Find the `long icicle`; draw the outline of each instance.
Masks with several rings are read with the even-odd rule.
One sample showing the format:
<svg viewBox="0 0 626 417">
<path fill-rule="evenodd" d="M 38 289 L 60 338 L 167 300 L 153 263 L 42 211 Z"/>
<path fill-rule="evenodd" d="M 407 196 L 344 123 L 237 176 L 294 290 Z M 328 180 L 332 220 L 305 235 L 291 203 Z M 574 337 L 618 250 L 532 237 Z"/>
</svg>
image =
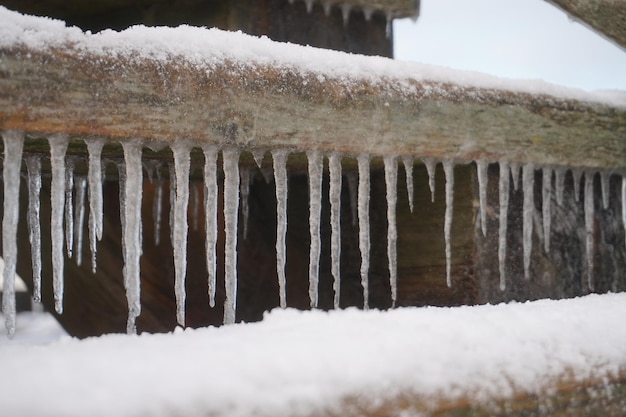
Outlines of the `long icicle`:
<svg viewBox="0 0 626 417">
<path fill-rule="evenodd" d="M 87 189 L 87 180 L 84 176 L 76 177 L 75 186 L 75 208 L 74 212 L 76 217 L 74 225 L 74 231 L 75 237 L 74 242 L 75 246 L 74 255 L 77 266 L 82 266 L 83 237 L 85 214 L 85 204 Z"/>
<path fill-rule="evenodd" d="M 76 161 L 74 157 L 68 157 L 66 160 L 66 177 L 65 181 L 66 185 L 65 190 L 65 227 L 66 249 L 68 258 L 72 258 L 73 254 L 74 221 L 73 199 L 74 183 L 74 169 Z"/>
<path fill-rule="evenodd" d="M 334 279 L 333 283 L 334 297 L 334 308 L 337 309 L 340 307 L 340 284 L 341 280 L 340 267 L 341 243 L 341 224 L 340 220 L 341 204 L 342 173 L 341 156 L 338 152 L 332 152 L 329 156 L 329 173 L 330 181 L 329 196 L 331 207 L 331 271 Z"/>
<path fill-rule="evenodd" d="M 64 269 L 64 258 L 63 249 L 64 239 L 63 222 L 65 198 L 66 177 L 65 160 L 65 156 L 69 140 L 67 135 L 56 134 L 48 138 L 51 155 L 51 169 L 52 173 L 51 188 L 51 225 L 52 247 L 53 281 L 53 288 L 55 307 L 56 312 L 60 315 L 63 311 Z"/>
<path fill-rule="evenodd" d="M 17 258 L 17 230 L 19 215 L 19 199 L 20 175 L 24 136 L 22 132 L 12 130 L 2 132 L 4 147 L 3 179 L 4 183 L 4 195 L 2 229 L 2 244 L 3 250 L 2 255 L 4 260 L 3 281 L 2 310 L 5 317 L 5 324 L 8 335 L 11 339 L 15 332 L 16 318 L 15 281 Z"/>
<path fill-rule="evenodd" d="M 606 210 L 609 208 L 610 192 L 610 179 L 611 171 L 604 169 L 600 171 L 602 197 L 603 209 Z"/>
<path fill-rule="evenodd" d="M 508 213 L 510 187 L 508 162 L 504 160 L 500 162 L 499 185 L 499 204 L 500 208 L 499 221 L 499 229 L 498 252 L 500 279 L 500 290 L 503 291 L 506 289 L 506 265 L 507 243 Z"/>
<path fill-rule="evenodd" d="M 552 179 L 552 167 L 544 166 L 542 172 L 543 176 L 542 183 L 542 214 L 544 237 L 544 251 L 549 254 L 550 250 L 551 224 L 551 213 Z"/>
<path fill-rule="evenodd" d="M 454 183 L 454 165 L 452 160 L 443 160 L 443 166 L 446 180 L 445 191 L 445 197 L 446 203 L 444 227 L 445 248 L 446 256 L 446 282 L 448 287 L 452 287 L 451 276 L 451 230 L 453 213 Z"/>
<path fill-rule="evenodd" d="M 121 204 L 124 212 L 123 235 L 124 266 L 123 271 L 128 307 L 127 333 L 132 334 L 136 333 L 136 319 L 141 312 L 140 295 L 140 259 L 142 250 L 141 227 L 141 208 L 143 179 L 142 162 L 142 143 L 138 140 L 122 142 L 124 157 L 125 174 L 123 204 Z"/>
<path fill-rule="evenodd" d="M 359 234 L 359 246 L 361 257 L 361 264 L 360 268 L 361 282 L 363 288 L 364 306 L 365 310 L 369 309 L 369 276 L 370 240 L 369 209 L 370 189 L 370 156 L 367 154 L 361 154 L 357 156 L 358 170 L 358 212 Z"/>
<path fill-rule="evenodd" d="M 402 160 L 405 170 L 407 191 L 407 195 L 409 204 L 410 212 L 413 213 L 414 209 L 414 192 L 413 171 L 414 159 L 409 156 L 403 156 Z"/>
<path fill-rule="evenodd" d="M 383 159 L 384 165 L 386 189 L 387 211 L 387 220 L 388 224 L 387 233 L 387 249 L 389 276 L 391 292 L 392 308 L 395 308 L 397 297 L 397 224 L 396 217 L 397 195 L 397 161 L 395 156 L 386 155 Z"/>
<path fill-rule="evenodd" d="M 224 324 L 233 324 L 236 319 L 237 277 L 237 240 L 239 205 L 239 165 L 238 165 L 240 153 L 238 149 L 232 148 L 222 150 L 223 159 L 224 181 L 224 211 L 226 239 L 225 248 L 225 289 L 226 295 L 224 307 Z"/>
<path fill-rule="evenodd" d="M 103 230 L 103 208 L 102 185 L 102 171 L 101 154 L 104 143 L 103 139 L 89 139 L 85 140 L 89 156 L 88 157 L 89 209 L 89 233 L 92 267 L 92 272 L 95 273 L 97 266 L 97 241 L 102 240 Z"/>
<path fill-rule="evenodd" d="M 216 270 L 217 266 L 216 259 L 217 229 L 217 203 L 218 197 L 217 174 L 217 147 L 213 145 L 203 145 L 203 151 L 205 160 L 204 171 L 204 200 L 205 222 L 205 229 L 206 239 L 205 243 L 208 278 L 208 286 L 209 306 L 215 307 L 216 280 Z"/>
<path fill-rule="evenodd" d="M 431 158 L 423 158 L 423 162 L 427 170 L 428 175 L 429 179 L 429 186 L 431 193 L 431 202 L 435 202 L 435 185 L 436 165 L 436 161 Z"/>
<path fill-rule="evenodd" d="M 476 163 L 479 188 L 480 219 L 481 223 L 481 229 L 483 234 L 486 238 L 487 232 L 487 197 L 488 175 L 488 163 L 484 160 L 477 160 Z"/>
<path fill-rule="evenodd" d="M 287 305 L 286 298 L 286 277 L 285 273 L 286 257 L 286 242 L 287 220 L 287 207 L 288 187 L 286 165 L 288 151 L 280 149 L 272 151 L 273 165 L 277 206 L 277 221 L 276 244 L 277 271 L 279 290 L 280 307 L 285 309 Z"/>
<path fill-rule="evenodd" d="M 174 158 L 174 167 L 176 174 L 176 186 L 175 190 L 174 219 L 173 241 L 172 243 L 174 256 L 175 276 L 176 315 L 178 324 L 185 327 L 186 288 L 185 287 L 187 267 L 188 223 L 189 182 L 190 166 L 190 153 L 191 147 L 184 141 L 175 141 L 171 147 Z"/>
<path fill-rule="evenodd" d="M 41 256 L 41 247 L 40 204 L 41 176 L 41 157 L 38 155 L 31 155 L 25 158 L 28 174 L 28 186 L 29 192 L 28 219 L 29 241 L 31 248 L 31 260 L 33 276 L 33 298 L 35 302 L 41 302 L 41 275 L 42 271 Z"/>
<path fill-rule="evenodd" d="M 591 171 L 585 171 L 584 206 L 586 239 L 587 276 L 587 286 L 590 291 L 594 291 L 594 254 L 595 250 L 594 245 L 594 235 L 595 227 L 594 222 L 595 218 L 594 195 L 594 188 L 593 184 L 594 180 L 594 173 Z"/>
<path fill-rule="evenodd" d="M 563 167 L 559 166 L 554 169 L 555 176 L 556 199 L 558 206 L 562 206 L 564 198 L 565 182 L 565 177 L 566 169 Z"/>
<path fill-rule="evenodd" d="M 524 267 L 524 275 L 525 279 L 530 279 L 530 263 L 532 247 L 533 218 L 535 209 L 534 202 L 534 166 L 531 162 L 527 164 L 523 165 L 522 174 L 523 198 L 523 245 Z"/>
<path fill-rule="evenodd" d="M 321 199 L 323 160 L 321 152 L 315 150 L 306 152 L 308 163 L 309 193 L 309 221 L 310 241 L 309 264 L 309 295 L 311 308 L 317 308 L 318 304 L 319 263 L 321 246 L 320 231 Z"/>
<path fill-rule="evenodd" d="M 174 216 L 175 212 L 174 208 L 175 204 L 176 188 L 177 181 L 176 176 L 175 164 L 172 162 L 168 162 L 169 184 L 169 199 L 170 207 L 168 223 L 169 223 L 170 235 L 170 240 L 173 246 L 174 238 Z"/>
</svg>

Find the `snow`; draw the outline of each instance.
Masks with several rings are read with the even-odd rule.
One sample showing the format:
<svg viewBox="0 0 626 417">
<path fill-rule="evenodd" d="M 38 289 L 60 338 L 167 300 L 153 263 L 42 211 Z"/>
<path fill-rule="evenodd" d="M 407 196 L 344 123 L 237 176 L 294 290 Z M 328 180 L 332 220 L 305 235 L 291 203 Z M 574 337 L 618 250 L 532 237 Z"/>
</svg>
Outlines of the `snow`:
<svg viewBox="0 0 626 417">
<path fill-rule="evenodd" d="M 14 416 L 160 416 L 183 415 L 274 416 L 336 414 L 347 397 L 356 398 L 364 407 L 405 393 L 423 399 L 426 409 L 442 399 L 454 400 L 465 394 L 475 403 L 518 393 L 543 393 L 554 389 L 554 382 L 564 377 L 572 381 L 614 375 L 626 365 L 626 328 L 621 321 L 626 313 L 626 294 L 605 294 L 567 300 L 450 308 L 403 308 L 387 311 L 349 309 L 329 312 L 285 310 L 277 309 L 267 314 L 262 322 L 214 328 L 178 330 L 170 334 L 108 335 L 82 341 L 51 333 L 52 342 L 42 340 L 52 326 L 49 317 L 35 326 L 31 315 L 20 314 L 20 327 L 13 341 L 0 334 L 0 398 L 3 414 Z"/>
</svg>

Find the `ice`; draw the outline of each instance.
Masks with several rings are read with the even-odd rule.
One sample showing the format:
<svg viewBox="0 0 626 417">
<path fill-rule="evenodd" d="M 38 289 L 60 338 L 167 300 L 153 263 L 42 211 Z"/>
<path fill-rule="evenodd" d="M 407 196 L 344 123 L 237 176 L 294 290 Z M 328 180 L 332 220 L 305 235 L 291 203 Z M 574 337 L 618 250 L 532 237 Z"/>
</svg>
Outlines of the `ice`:
<svg viewBox="0 0 626 417">
<path fill-rule="evenodd" d="M 390 39 L 392 34 L 392 28 L 393 16 L 391 12 L 387 12 L 386 17 L 386 27 L 385 32 L 387 40 L 388 39 Z"/>
<path fill-rule="evenodd" d="M 199 224 L 199 216 L 200 198 L 199 193 L 200 195 L 199 184 L 196 182 L 192 182 L 190 186 L 191 188 L 191 194 L 192 216 L 192 225 L 193 231 L 197 231 Z"/>
<path fill-rule="evenodd" d="M 169 217 L 170 239 L 173 246 L 174 238 L 174 224 L 175 210 L 173 209 L 175 205 L 176 187 L 177 182 L 175 166 L 173 162 L 168 162 L 169 182 L 169 200 L 170 206 Z"/>
<path fill-rule="evenodd" d="M 361 256 L 361 264 L 360 268 L 361 282 L 363 288 L 364 304 L 364 309 L 369 309 L 369 280 L 368 276 L 369 272 L 370 244 L 369 210 L 370 188 L 370 156 L 367 154 L 360 154 L 357 156 L 358 170 L 358 212 L 359 234 L 359 248 Z"/>
<path fill-rule="evenodd" d="M 190 154 L 191 146 L 185 141 L 175 141 L 171 147 L 174 158 L 174 166 L 176 174 L 175 202 L 173 207 L 174 215 L 174 225 L 172 246 L 174 255 L 175 277 L 176 313 L 178 325 L 185 326 L 186 287 L 185 289 L 187 266 L 188 222 L 189 185 L 190 163 Z"/>
<path fill-rule="evenodd" d="M 286 150 L 280 149 L 272 150 L 273 165 L 277 206 L 277 221 L 276 244 L 277 271 L 279 290 L 280 308 L 286 308 L 286 277 L 285 273 L 286 257 L 286 242 L 287 220 L 287 207 L 288 187 L 286 165 L 288 154 Z"/>
<path fill-rule="evenodd" d="M 500 161 L 499 178 L 499 204 L 500 208 L 499 219 L 498 260 L 499 258 L 500 286 L 500 290 L 504 291 L 506 288 L 506 265 L 507 243 L 508 213 L 510 187 L 509 178 L 509 169 L 507 160 Z"/>
<path fill-rule="evenodd" d="M 550 250 L 551 226 L 551 209 L 552 187 L 552 168 L 547 166 L 542 169 L 543 178 L 542 179 L 542 220 L 544 236 L 544 251 L 549 254 Z"/>
<path fill-rule="evenodd" d="M 74 226 L 73 198 L 74 180 L 74 169 L 76 161 L 74 157 L 68 157 L 66 160 L 66 170 L 65 174 L 66 176 L 65 180 L 66 184 L 65 191 L 65 227 L 66 249 L 68 258 L 72 257 L 73 246 Z"/>
<path fill-rule="evenodd" d="M 217 174 L 217 147 L 213 145 L 205 145 L 202 146 L 205 160 L 204 171 L 204 198 L 205 226 L 206 242 L 205 240 L 207 270 L 208 274 L 208 286 L 209 306 L 215 307 L 216 279 L 216 255 L 217 233 L 217 203 L 218 197 Z"/>
<path fill-rule="evenodd" d="M 423 158 L 423 162 L 427 170 L 428 175 L 429 179 L 429 186 L 431 193 L 431 202 L 435 203 L 434 202 L 435 198 L 435 183 L 436 165 L 436 161 L 431 158 Z"/>
<path fill-rule="evenodd" d="M 603 206 L 604 210 L 607 210 L 609 206 L 610 188 L 610 178 L 611 172 L 605 169 L 600 171 L 601 185 Z"/>
<path fill-rule="evenodd" d="M 520 169 L 521 167 L 519 163 L 511 162 L 510 164 L 510 168 L 513 181 L 514 190 L 517 191 L 519 187 L 519 177 Z"/>
<path fill-rule="evenodd" d="M 28 207 L 28 219 L 29 241 L 31 248 L 31 260 L 33 276 L 33 299 L 37 302 L 41 302 L 41 274 L 42 270 L 41 257 L 41 238 L 40 215 L 40 208 L 41 204 L 40 200 L 41 180 L 41 157 L 38 155 L 28 155 L 25 159 L 28 175 L 29 204 Z"/>
<path fill-rule="evenodd" d="M 350 206 L 352 223 L 353 227 L 357 225 L 358 217 L 358 173 L 354 171 L 350 171 L 346 174 L 346 178 L 348 186 Z"/>
<path fill-rule="evenodd" d="M 307 14 L 308 12 L 309 14 L 312 12 L 314 3 L 314 0 L 304 0 L 305 2 Z"/>
<path fill-rule="evenodd" d="M 533 217 L 535 212 L 534 199 L 534 164 L 528 163 L 523 165 L 522 174 L 523 198 L 523 245 L 524 267 L 524 275 L 525 279 L 530 279 L 530 263 L 532 248 Z"/>
<path fill-rule="evenodd" d="M 329 196 L 331 207 L 331 272 L 334 279 L 333 283 L 334 297 L 334 308 L 337 309 L 340 307 L 340 283 L 341 279 L 340 274 L 341 235 L 341 222 L 340 224 L 341 202 L 342 175 L 341 154 L 334 152 L 329 155 L 329 175 L 330 179 Z"/>
<path fill-rule="evenodd" d="M 74 211 L 76 217 L 74 227 L 74 231 L 75 237 L 74 241 L 75 245 L 74 257 L 78 266 L 82 266 L 83 237 L 85 214 L 85 206 L 87 190 L 87 178 L 83 176 L 80 176 L 75 179 L 75 207 Z"/>
<path fill-rule="evenodd" d="M 123 241 L 124 264 L 123 271 L 128 307 L 127 333 L 132 334 L 136 333 L 136 319 L 141 312 L 140 295 L 140 259 L 142 251 L 141 220 L 141 209 L 143 184 L 142 157 L 142 144 L 140 140 L 122 141 L 124 157 L 124 166 L 123 203 L 120 208 L 124 213 L 123 231 L 122 235 Z"/>
<path fill-rule="evenodd" d="M 224 324 L 233 324 L 236 318 L 237 284 L 237 239 L 239 207 L 239 161 L 240 151 L 235 148 L 227 148 L 222 151 L 223 159 L 224 183 L 224 211 L 226 242 L 225 243 L 225 291 L 224 314 Z"/>
<path fill-rule="evenodd" d="M 564 192 L 565 186 L 564 186 L 566 170 L 564 167 L 559 166 L 554 168 L 555 176 L 556 200 L 558 205 L 561 206 L 563 203 Z"/>
<path fill-rule="evenodd" d="M 363 13 L 366 21 L 368 22 L 371 21 L 374 12 L 374 8 L 370 7 L 364 7 L 363 9 Z"/>
<path fill-rule="evenodd" d="M 412 214 L 414 210 L 414 190 L 413 175 L 413 171 L 414 159 L 409 156 L 403 156 L 402 159 L 405 170 L 406 178 L 407 194 L 410 210 Z"/>
<path fill-rule="evenodd" d="M 323 8 L 325 16 L 330 16 L 331 12 L 332 3 L 328 2 L 324 2 L 323 4 Z"/>
<path fill-rule="evenodd" d="M 397 156 L 386 155 L 384 158 L 384 163 L 386 190 L 387 208 L 387 220 L 388 224 L 387 235 L 387 250 L 390 286 L 391 290 L 392 307 L 395 307 L 397 299 L 397 226 L 396 217 L 397 195 Z"/>
<path fill-rule="evenodd" d="M 88 154 L 89 211 L 89 234 L 92 264 L 92 272 L 95 273 L 97 265 L 97 241 L 102 240 L 103 228 L 103 208 L 102 185 L 102 173 L 101 154 L 103 146 L 105 142 L 101 139 L 86 139 L 85 142 L 87 146 Z"/>
<path fill-rule="evenodd" d="M 479 188 L 480 219 L 483 236 L 487 236 L 487 196 L 488 174 L 488 163 L 484 160 L 477 160 L 476 163 Z"/>
<path fill-rule="evenodd" d="M 574 194 L 575 202 L 579 202 L 580 196 L 580 184 L 583 172 L 582 169 L 578 168 L 573 168 L 571 171 L 573 179 L 573 190 Z"/>
<path fill-rule="evenodd" d="M 64 259 L 63 248 L 64 238 L 63 223 L 66 181 L 65 154 L 68 146 L 69 140 L 67 135 L 55 134 L 48 138 L 51 154 L 50 158 L 52 178 L 51 183 L 51 225 L 52 247 L 53 287 L 55 310 L 60 315 L 63 311 L 64 269 Z"/>
<path fill-rule="evenodd" d="M 262 167 L 263 160 L 265 155 L 265 150 L 259 149 L 255 149 L 251 151 L 253 158 L 258 168 L 261 169 Z"/>
<path fill-rule="evenodd" d="M 249 198 L 250 190 L 251 170 L 247 167 L 242 167 L 240 170 L 240 187 L 241 209 L 243 220 L 243 238 L 247 240 L 247 233 L 249 214 Z"/>
<path fill-rule="evenodd" d="M 306 152 L 308 163 L 309 191 L 309 222 L 310 240 L 309 263 L 309 295 L 311 308 L 317 308 L 318 304 L 319 263 L 321 246 L 320 230 L 321 200 L 323 161 L 321 152 L 316 150 L 311 150 Z"/>
<path fill-rule="evenodd" d="M 585 171 L 584 205 L 585 223 L 586 239 L 587 281 L 588 289 L 593 292 L 594 288 L 594 255 L 595 251 L 594 242 L 594 237 L 595 227 L 594 222 L 595 218 L 594 195 L 594 189 L 593 185 L 594 179 L 594 173 L 591 171 Z"/>
<path fill-rule="evenodd" d="M 626 243 L 626 179 L 623 175 L 622 178 L 622 192 L 621 196 L 622 212 L 622 218 L 625 234 L 625 245 Z"/>
<path fill-rule="evenodd" d="M 161 229 L 162 217 L 163 195 L 163 181 L 159 165 L 156 169 L 156 182 L 153 206 L 154 235 L 154 243 L 157 247 L 160 243 Z"/>
<path fill-rule="evenodd" d="M 4 184 L 4 195 L 2 229 L 2 256 L 4 260 L 3 279 L 2 312 L 5 318 L 5 325 L 10 338 L 15 334 L 16 317 L 15 281 L 17 258 L 17 230 L 19 214 L 20 175 L 24 136 L 22 132 L 11 130 L 2 132 L 4 147 L 3 180 Z"/>
<path fill-rule="evenodd" d="M 451 277 L 451 230 L 453 214 L 454 183 L 454 165 L 452 160 L 443 160 L 443 166 L 446 180 L 445 191 L 445 197 L 446 203 L 444 227 L 445 248 L 446 256 L 446 282 L 448 287 L 452 286 Z"/>
<path fill-rule="evenodd" d="M 349 3 L 345 3 L 341 5 L 341 7 L 343 22 L 344 27 L 347 27 L 349 20 L 352 7 Z"/>
</svg>

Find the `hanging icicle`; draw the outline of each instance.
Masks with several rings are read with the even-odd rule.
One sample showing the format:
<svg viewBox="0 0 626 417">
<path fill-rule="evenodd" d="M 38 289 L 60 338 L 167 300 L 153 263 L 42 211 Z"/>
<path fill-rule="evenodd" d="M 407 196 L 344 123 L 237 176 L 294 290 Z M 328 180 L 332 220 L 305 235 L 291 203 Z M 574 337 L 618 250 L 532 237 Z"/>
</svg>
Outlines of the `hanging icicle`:
<svg viewBox="0 0 626 417">
<path fill-rule="evenodd" d="M 319 263 L 321 246 L 320 231 L 321 199 L 323 160 L 321 152 L 315 150 L 306 152 L 308 163 L 309 191 L 309 227 L 310 235 L 309 270 L 309 295 L 311 308 L 317 308 L 318 304 Z"/>
<path fill-rule="evenodd" d="M 422 160 L 427 170 L 428 175 L 429 179 L 429 186 L 431 193 L 431 202 L 434 203 L 435 199 L 435 185 L 436 165 L 436 161 L 431 158 L 424 158 Z"/>
<path fill-rule="evenodd" d="M 582 169 L 578 168 L 573 168 L 571 171 L 573 179 L 573 189 L 575 202 L 579 202 L 580 200 L 580 184 L 583 172 Z"/>
<path fill-rule="evenodd" d="M 65 184 L 66 182 L 65 193 L 65 227 L 66 249 L 68 258 L 71 258 L 73 254 L 74 220 L 73 201 L 74 179 L 74 171 L 76 160 L 74 157 L 67 157 L 66 160 Z"/>
<path fill-rule="evenodd" d="M 314 2 L 314 0 L 305 0 L 306 10 L 308 14 L 312 13 Z"/>
<path fill-rule="evenodd" d="M 500 161 L 499 176 L 499 204 L 500 208 L 499 219 L 498 260 L 499 258 L 500 286 L 500 290 L 503 291 L 506 289 L 506 265 L 507 243 L 508 213 L 510 187 L 509 178 L 509 171 L 508 162 L 504 160 Z"/>
<path fill-rule="evenodd" d="M 524 267 L 524 275 L 525 279 L 530 279 L 530 263 L 532 248 L 533 219 L 535 209 L 534 202 L 534 166 L 532 163 L 528 163 L 523 166 L 522 171 L 523 201 L 523 245 Z"/>
<path fill-rule="evenodd" d="M 477 173 L 479 188 L 480 219 L 482 233 L 486 238 L 487 232 L 487 197 L 488 175 L 488 163 L 483 160 L 476 161 Z"/>
<path fill-rule="evenodd" d="M 623 175 L 622 178 L 622 192 L 621 196 L 622 212 L 622 218 L 625 235 L 625 246 L 626 244 L 626 179 Z"/>
<path fill-rule="evenodd" d="M 28 175 L 29 204 L 28 207 L 28 218 L 29 241 L 31 248 L 31 260 L 33 276 L 33 298 L 35 302 L 41 302 L 41 275 L 42 271 L 41 256 L 41 247 L 40 204 L 41 176 L 41 157 L 38 155 L 28 155 L 25 159 Z"/>
<path fill-rule="evenodd" d="M 601 185 L 603 208 L 605 210 L 609 209 L 610 187 L 610 178 L 611 172 L 605 169 L 600 171 Z"/>
<path fill-rule="evenodd" d="M 277 271 L 279 290 L 280 308 L 286 308 L 286 277 L 285 273 L 286 257 L 286 242 L 287 220 L 287 207 L 288 187 L 286 165 L 288 154 L 286 150 L 279 149 L 272 151 L 276 198 L 277 204 L 277 220 L 276 245 Z"/>
<path fill-rule="evenodd" d="M 206 242 L 205 242 L 207 270 L 208 274 L 208 286 L 209 306 L 215 307 L 216 279 L 216 266 L 217 222 L 217 202 L 218 198 L 217 175 L 217 146 L 204 144 L 202 147 L 205 159 L 204 172 L 204 201 Z"/>
<path fill-rule="evenodd" d="M 83 176 L 76 177 L 75 186 L 75 207 L 74 211 L 76 217 L 74 225 L 74 233 L 75 237 L 74 242 L 75 246 L 74 255 L 77 266 L 82 266 L 82 258 L 84 222 L 85 218 L 85 207 L 87 188 L 87 179 Z"/>
<path fill-rule="evenodd" d="M 551 206 L 552 184 L 552 167 L 544 166 L 542 172 L 543 176 L 542 183 L 542 215 L 544 238 L 544 250 L 548 255 L 550 251 L 551 223 Z"/>
<path fill-rule="evenodd" d="M 63 222 L 65 198 L 66 177 L 65 156 L 69 141 L 67 135 L 56 134 L 48 138 L 51 155 L 51 169 L 52 173 L 51 188 L 51 225 L 52 247 L 53 281 L 53 286 L 55 309 L 59 315 L 63 312 L 64 269 L 64 260 L 63 247 L 64 239 Z"/>
<path fill-rule="evenodd" d="M 343 21 L 344 28 L 347 27 L 349 22 L 351 10 L 352 10 L 352 6 L 348 3 L 345 3 L 341 5 L 341 9 Z"/>
<path fill-rule="evenodd" d="M 17 229 L 19 217 L 19 197 L 21 164 L 24 139 L 24 133 L 12 130 L 2 132 L 4 148 L 3 178 L 4 186 L 4 195 L 2 229 L 2 256 L 4 260 L 2 306 L 2 312 L 5 318 L 5 325 L 9 337 L 12 338 L 15 332 L 16 318 L 15 281 L 17 258 Z"/>
<path fill-rule="evenodd" d="M 443 160 L 443 165 L 446 181 L 445 192 L 446 208 L 445 213 L 444 230 L 446 261 L 446 282 L 448 287 L 452 286 L 451 277 L 451 230 L 453 214 L 454 180 L 454 165 L 452 160 Z"/>
<path fill-rule="evenodd" d="M 369 209 L 370 189 L 370 156 L 367 154 L 361 154 L 357 156 L 358 170 L 358 212 L 359 234 L 359 248 L 361 256 L 361 264 L 360 268 L 361 282 L 363 288 L 364 306 L 365 310 L 369 309 L 369 276 L 370 240 Z"/>
<path fill-rule="evenodd" d="M 366 21 L 366 22 L 370 22 L 373 16 L 374 12 L 374 8 L 370 7 L 364 7 L 363 10 L 364 17 Z"/>
<path fill-rule="evenodd" d="M 247 167 L 241 167 L 239 172 L 240 174 L 240 190 L 241 208 L 243 224 L 243 238 L 247 240 L 247 232 L 249 216 L 249 198 L 250 190 L 251 170 Z"/>
<path fill-rule="evenodd" d="M 322 4 L 323 6 L 324 13 L 326 17 L 330 16 L 331 12 L 331 10 L 332 4 L 329 2 L 327 1 Z"/>
<path fill-rule="evenodd" d="M 235 323 L 236 316 L 237 286 L 237 240 L 239 208 L 239 165 L 238 165 L 240 153 L 238 149 L 232 148 L 222 150 L 223 159 L 224 181 L 224 211 L 226 240 L 225 247 L 225 290 L 226 296 L 224 306 L 224 324 L 231 324 Z"/>
<path fill-rule="evenodd" d="M 160 164 L 156 168 L 156 181 L 154 198 L 153 205 L 154 236 L 154 242 L 155 246 L 159 246 L 160 242 L 161 230 L 162 217 L 163 197 L 163 182 Z"/>
<path fill-rule="evenodd" d="M 519 163 L 511 162 L 510 165 L 511 174 L 513 181 L 514 190 L 517 191 L 519 187 L 519 182 L 520 170 L 521 166 Z"/>
<path fill-rule="evenodd" d="M 555 176 L 556 200 L 558 205 L 562 207 L 564 196 L 565 182 L 565 178 L 566 168 L 559 166 L 554 169 Z"/>
<path fill-rule="evenodd" d="M 170 240 L 173 246 L 174 238 L 174 222 L 175 212 L 174 208 L 175 204 L 176 188 L 177 181 L 176 174 L 175 165 L 172 161 L 168 163 L 169 181 L 169 201 L 170 205 L 169 218 Z"/>
<path fill-rule="evenodd" d="M 414 159 L 409 156 L 403 156 L 402 159 L 405 170 L 406 177 L 407 195 L 409 204 L 410 212 L 413 213 L 414 209 L 414 190 L 413 175 L 413 171 Z"/>
<path fill-rule="evenodd" d="M 585 171 L 584 204 L 585 224 L 586 238 L 587 282 L 588 289 L 593 292 L 594 288 L 594 252 L 595 254 L 594 239 L 595 225 L 594 188 L 593 184 L 594 180 L 594 173 L 590 171 Z"/>
<path fill-rule="evenodd" d="M 340 284 L 341 280 L 340 271 L 341 239 L 341 227 L 340 223 L 341 201 L 342 175 L 341 154 L 334 152 L 329 155 L 329 173 L 330 181 L 329 196 L 331 207 L 331 271 L 334 279 L 333 283 L 334 297 L 334 308 L 337 309 L 340 307 Z"/>
<path fill-rule="evenodd" d="M 386 155 L 383 159 L 384 163 L 386 190 L 388 231 L 387 232 L 387 250 L 390 286 L 391 290 L 392 308 L 395 307 L 397 299 L 397 224 L 396 217 L 397 195 L 397 161 L 395 156 Z"/>
<path fill-rule="evenodd" d="M 391 12 L 387 12 L 386 17 L 386 27 L 385 31 L 386 37 L 387 39 L 391 39 L 392 33 L 392 26 L 393 16 Z"/>
<path fill-rule="evenodd" d="M 97 241 L 102 240 L 103 230 L 103 208 L 102 185 L 102 173 L 101 154 L 104 143 L 103 139 L 87 139 L 85 142 L 87 146 L 88 156 L 89 210 L 89 232 L 92 267 L 92 272 L 95 273 L 97 266 Z"/>
<path fill-rule="evenodd" d="M 190 153 L 191 147 L 186 141 L 175 141 L 171 147 L 174 158 L 174 166 L 176 179 L 174 203 L 173 209 L 174 213 L 173 220 L 173 239 L 172 244 L 174 256 L 175 276 L 176 315 L 178 324 L 185 327 L 186 287 L 185 289 L 187 266 L 188 224 L 187 216 L 188 212 L 190 164 Z"/>
</svg>

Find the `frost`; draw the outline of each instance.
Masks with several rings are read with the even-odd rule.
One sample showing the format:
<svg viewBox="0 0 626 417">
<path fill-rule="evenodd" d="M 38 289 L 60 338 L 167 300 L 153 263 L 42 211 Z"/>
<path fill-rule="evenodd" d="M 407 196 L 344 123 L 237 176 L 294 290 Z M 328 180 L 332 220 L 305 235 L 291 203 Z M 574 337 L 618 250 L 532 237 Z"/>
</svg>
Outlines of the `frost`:
<svg viewBox="0 0 626 417">
<path fill-rule="evenodd" d="M 309 295 L 311 308 L 317 308 L 318 304 L 319 259 L 321 246 L 320 231 L 321 199 L 323 160 L 321 152 L 315 150 L 306 152 L 308 163 L 309 191 L 309 222 L 310 240 L 309 263 Z"/>
<path fill-rule="evenodd" d="M 397 195 L 397 161 L 395 156 L 386 155 L 384 158 L 384 163 L 386 190 L 387 208 L 387 220 L 388 224 L 387 233 L 387 251 L 390 285 L 391 291 L 392 307 L 395 307 L 397 299 L 397 224 L 396 217 Z"/>
</svg>

